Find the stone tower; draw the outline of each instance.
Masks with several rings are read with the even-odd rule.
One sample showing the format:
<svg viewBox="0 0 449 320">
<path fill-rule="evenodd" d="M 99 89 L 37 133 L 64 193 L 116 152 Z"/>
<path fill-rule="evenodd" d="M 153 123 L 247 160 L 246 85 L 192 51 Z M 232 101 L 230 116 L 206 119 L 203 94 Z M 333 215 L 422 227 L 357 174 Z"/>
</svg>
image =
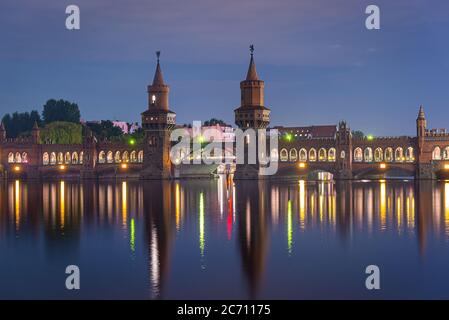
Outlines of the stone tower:
<svg viewBox="0 0 449 320">
<path fill-rule="evenodd" d="M 256 133 L 254 141 L 251 141 L 245 133 L 244 149 L 245 163 L 243 164 L 237 164 L 234 179 L 259 179 L 259 160 L 256 156 L 256 164 L 248 164 L 248 145 L 251 144 L 256 146 L 256 154 L 257 156 L 258 142 L 257 129 L 266 129 L 269 124 L 270 118 L 270 109 L 264 106 L 264 81 L 260 80 L 258 76 L 254 59 L 254 46 L 250 45 L 250 61 L 246 79 L 240 83 L 241 95 L 241 105 L 235 111 L 235 122 L 239 129 L 244 131 L 248 129 L 254 129 Z"/>
<path fill-rule="evenodd" d="M 141 179 L 167 179 L 172 177 L 172 164 L 170 158 L 170 133 L 175 125 L 175 113 L 169 110 L 169 86 L 165 84 L 163 78 L 159 59 L 161 53 L 157 51 L 157 65 L 152 85 L 148 86 L 148 109 L 142 113 L 142 126 L 145 132 L 143 171 L 141 171 Z"/>
<path fill-rule="evenodd" d="M 345 121 L 340 121 L 338 127 L 336 135 L 336 140 L 337 150 L 336 159 L 338 174 L 338 178 L 343 179 L 348 179 L 352 178 L 352 134 L 350 129 Z"/>
<path fill-rule="evenodd" d="M 423 106 L 421 105 L 419 109 L 418 116 L 416 120 L 417 136 L 417 166 L 416 177 L 419 179 L 431 179 L 433 176 L 431 161 L 431 150 L 426 150 L 426 146 L 425 142 L 426 136 L 426 130 L 427 124 L 426 120 Z"/>
<path fill-rule="evenodd" d="M 40 141 L 40 130 L 38 125 L 36 121 L 35 120 L 32 130 L 32 136 L 33 142 L 34 144 L 38 144 Z"/>
<path fill-rule="evenodd" d="M 5 141 L 6 139 L 6 130 L 4 126 L 3 122 L 0 122 L 0 143 Z"/>
</svg>

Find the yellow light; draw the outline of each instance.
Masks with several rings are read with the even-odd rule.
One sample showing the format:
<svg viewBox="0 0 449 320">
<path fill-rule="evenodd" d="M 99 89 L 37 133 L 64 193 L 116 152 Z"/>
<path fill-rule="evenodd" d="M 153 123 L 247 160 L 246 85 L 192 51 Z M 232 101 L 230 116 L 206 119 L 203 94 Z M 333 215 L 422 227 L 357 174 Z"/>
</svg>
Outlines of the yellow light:
<svg viewBox="0 0 449 320">
<path fill-rule="evenodd" d="M 449 170 L 449 164 L 445 164 L 444 167 L 445 170 Z"/>
<path fill-rule="evenodd" d="M 128 164 L 124 163 L 122 163 L 121 166 L 122 169 L 127 169 L 128 168 Z"/>
<path fill-rule="evenodd" d="M 21 170 L 20 166 L 15 166 L 14 169 L 14 171 L 19 172 Z"/>
<path fill-rule="evenodd" d="M 59 168 L 61 170 L 65 170 L 66 168 L 66 166 L 64 165 L 60 165 Z"/>
<path fill-rule="evenodd" d="M 384 163 L 380 163 L 380 169 L 386 169 L 386 164 Z"/>
<path fill-rule="evenodd" d="M 202 192 L 200 193 L 199 206 L 199 240 L 200 252 L 202 257 L 204 256 L 205 242 L 205 216 L 204 193 Z"/>
<path fill-rule="evenodd" d="M 301 162 L 298 164 L 299 168 L 305 168 L 306 167 L 306 163 L 305 162 Z"/>
</svg>

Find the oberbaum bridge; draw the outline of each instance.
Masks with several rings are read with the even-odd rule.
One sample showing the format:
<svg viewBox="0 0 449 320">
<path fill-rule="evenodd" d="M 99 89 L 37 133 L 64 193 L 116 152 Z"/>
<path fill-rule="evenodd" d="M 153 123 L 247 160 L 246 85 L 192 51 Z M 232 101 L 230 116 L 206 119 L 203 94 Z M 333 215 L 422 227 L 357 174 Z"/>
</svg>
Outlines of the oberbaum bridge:
<svg viewBox="0 0 449 320">
<path fill-rule="evenodd" d="M 145 135 L 143 142 L 132 145 L 124 142 L 98 141 L 85 126 L 81 144 L 53 144 L 41 142 L 39 127 L 35 124 L 29 138 L 8 139 L 4 125 L 0 124 L 0 177 L 5 179 L 10 178 L 24 178 L 33 179 L 61 177 L 66 178 L 75 177 L 83 179 L 112 178 L 168 179 L 173 178 L 204 177 L 212 177 L 217 174 L 219 165 L 195 164 L 173 164 L 170 158 L 170 149 L 173 143 L 169 140 L 171 131 L 176 128 L 175 118 L 176 114 L 169 107 L 169 87 L 164 81 L 160 65 L 158 51 L 156 69 L 152 85 L 148 85 L 148 109 L 141 114 Z M 350 179 L 404 177 L 413 177 L 417 179 L 435 179 L 445 177 L 449 171 L 449 134 L 444 130 L 428 130 L 423 108 L 421 105 L 416 122 L 416 136 L 382 137 L 354 137 L 346 122 L 342 121 L 336 126 L 277 127 L 279 136 L 278 149 L 271 149 L 271 161 L 278 161 L 277 174 L 270 176 L 262 176 L 259 171 L 261 164 L 235 164 L 234 179 L 262 179 L 310 177 L 319 172 L 329 173 L 336 179 Z M 241 104 L 234 112 L 236 125 L 243 130 L 250 129 L 266 129 L 270 121 L 270 109 L 264 105 L 264 82 L 258 76 L 251 46 L 251 55 L 246 79 L 240 82 Z"/>
</svg>

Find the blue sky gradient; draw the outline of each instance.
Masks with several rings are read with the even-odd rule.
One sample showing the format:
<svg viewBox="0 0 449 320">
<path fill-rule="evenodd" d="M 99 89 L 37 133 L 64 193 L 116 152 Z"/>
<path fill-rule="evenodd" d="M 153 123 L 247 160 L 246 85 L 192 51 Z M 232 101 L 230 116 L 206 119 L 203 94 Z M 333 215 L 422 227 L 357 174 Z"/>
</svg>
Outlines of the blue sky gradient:
<svg viewBox="0 0 449 320">
<path fill-rule="evenodd" d="M 62 98 L 79 103 L 83 119 L 119 119 L 129 121 L 140 121 L 140 113 L 147 108 L 146 86 L 152 81 L 155 65 L 155 50 L 162 50 L 161 62 L 165 80 L 171 87 L 170 105 L 177 114 L 178 124 L 217 117 L 233 124 L 233 110 L 239 105 L 239 83 L 245 77 L 249 60 L 248 44 L 254 43 L 258 74 L 265 82 L 266 105 L 272 109 L 272 125 L 333 124 L 344 118 L 352 128 L 376 135 L 414 135 L 418 106 L 423 103 L 431 127 L 449 127 L 448 101 L 449 93 L 449 2 L 445 0 L 398 0 L 394 1 L 334 0 L 226 0 L 153 0 L 41 1 L 5 0 L 0 3 L 0 115 L 8 112 L 38 109 L 50 98 Z M 71 32 L 65 28 L 65 7 L 70 4 L 79 5 L 81 12 L 81 30 Z M 365 7 L 374 3 L 381 8 L 381 29 L 373 31 L 365 29 Z"/>
</svg>

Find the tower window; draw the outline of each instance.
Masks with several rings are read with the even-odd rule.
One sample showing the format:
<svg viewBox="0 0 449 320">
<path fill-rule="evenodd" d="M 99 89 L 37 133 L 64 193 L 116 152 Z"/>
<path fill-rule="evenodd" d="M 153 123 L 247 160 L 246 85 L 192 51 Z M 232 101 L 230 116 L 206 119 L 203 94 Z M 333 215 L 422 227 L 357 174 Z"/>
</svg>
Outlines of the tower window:
<svg viewBox="0 0 449 320">
<path fill-rule="evenodd" d="M 153 94 L 151 98 L 152 104 L 155 104 L 156 100 L 156 96 L 154 95 Z"/>
</svg>

